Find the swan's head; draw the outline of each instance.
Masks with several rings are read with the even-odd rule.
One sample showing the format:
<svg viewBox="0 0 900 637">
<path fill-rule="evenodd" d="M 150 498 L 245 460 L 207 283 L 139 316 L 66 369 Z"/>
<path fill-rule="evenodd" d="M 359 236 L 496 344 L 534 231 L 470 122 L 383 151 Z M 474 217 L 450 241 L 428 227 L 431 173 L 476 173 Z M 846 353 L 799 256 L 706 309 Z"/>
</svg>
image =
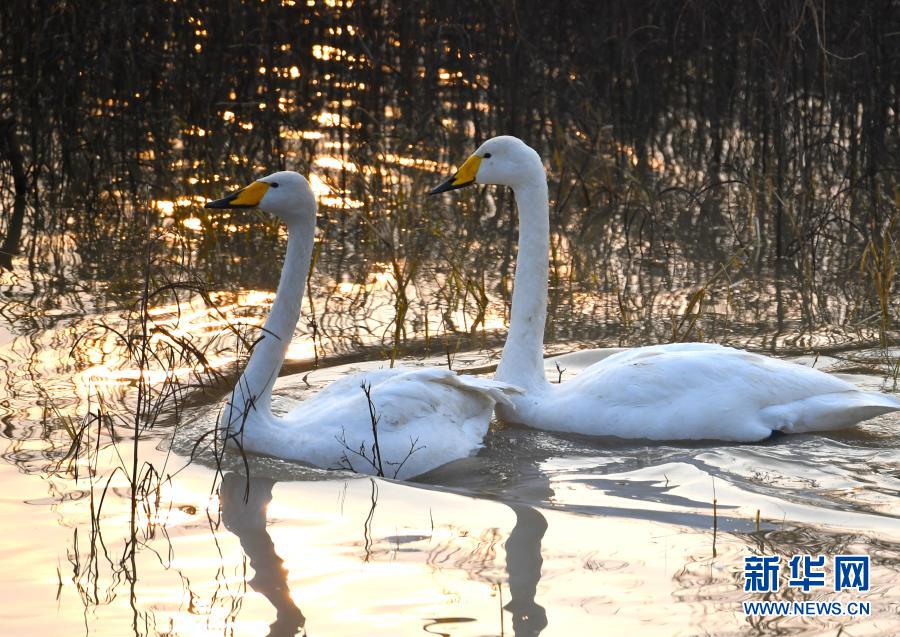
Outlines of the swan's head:
<svg viewBox="0 0 900 637">
<path fill-rule="evenodd" d="M 284 171 L 271 174 L 256 181 L 247 186 L 236 191 L 221 199 L 207 203 L 205 208 L 218 209 L 258 208 L 276 216 L 288 224 L 300 220 L 315 222 L 316 208 L 316 199 L 307 179 L 298 173 L 291 171 Z"/>
<path fill-rule="evenodd" d="M 515 187 L 527 184 L 536 180 L 545 181 L 544 169 L 539 155 L 521 140 L 512 136 L 497 136 L 483 143 L 460 167 L 455 174 L 433 189 L 429 194 L 437 194 L 461 188 L 473 184 L 494 184 Z"/>
</svg>

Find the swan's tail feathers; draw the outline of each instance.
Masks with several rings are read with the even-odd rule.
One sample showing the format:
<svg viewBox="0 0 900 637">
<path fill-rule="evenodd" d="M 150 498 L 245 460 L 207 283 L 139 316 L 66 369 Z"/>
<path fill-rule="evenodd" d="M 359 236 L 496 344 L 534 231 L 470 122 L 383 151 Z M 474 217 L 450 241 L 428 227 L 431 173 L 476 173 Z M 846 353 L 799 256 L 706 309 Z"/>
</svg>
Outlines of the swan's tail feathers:
<svg viewBox="0 0 900 637">
<path fill-rule="evenodd" d="M 462 375 L 450 370 L 428 370 L 435 372 L 433 380 L 456 388 L 485 396 L 497 404 L 513 406 L 510 396 L 524 393 L 524 389 L 500 381 L 468 375 Z"/>
<path fill-rule="evenodd" d="M 760 414 L 764 422 L 774 430 L 790 433 L 812 432 L 846 428 L 880 415 L 900 410 L 900 400 L 892 396 L 877 392 L 847 391 L 818 395 L 783 405 L 772 406 L 762 410 Z"/>
</svg>

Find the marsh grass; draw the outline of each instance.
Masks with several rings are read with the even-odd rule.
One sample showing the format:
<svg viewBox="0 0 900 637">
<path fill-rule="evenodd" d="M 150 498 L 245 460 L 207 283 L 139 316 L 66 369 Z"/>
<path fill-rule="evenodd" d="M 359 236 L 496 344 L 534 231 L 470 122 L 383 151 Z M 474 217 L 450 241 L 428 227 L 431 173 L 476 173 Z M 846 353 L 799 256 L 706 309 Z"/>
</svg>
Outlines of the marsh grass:
<svg viewBox="0 0 900 637">
<path fill-rule="evenodd" d="M 215 339 L 203 343 L 179 325 L 182 302 L 188 297 L 201 296 L 215 314 L 215 305 L 205 287 L 188 269 L 180 268 L 181 278 L 171 278 L 172 267 L 160 246 L 172 242 L 173 236 L 155 234 L 149 213 L 134 216 L 144 221 L 145 237 L 142 247 L 142 279 L 137 303 L 126 311 L 122 322 L 99 322 L 72 345 L 72 356 L 83 347 L 82 342 L 111 336 L 121 355 L 119 363 L 129 380 L 124 402 L 108 395 L 102 384 L 91 383 L 83 417 L 80 422 L 56 409 L 48 395 L 44 410 L 46 417 L 54 417 L 71 442 L 50 472 L 73 480 L 77 486 L 86 480 L 90 526 L 88 538 L 81 537 L 76 526 L 69 554 L 73 582 L 86 608 L 110 603 L 117 598 L 119 586 L 125 585 L 133 614 L 132 629 L 136 635 L 151 632 L 152 611 L 140 607 L 137 600 L 138 554 L 143 551 L 154 552 L 165 569 L 172 561 L 172 546 L 167 540 L 166 521 L 174 503 L 164 492 L 184 465 L 172 458 L 170 449 L 159 464 L 141 455 L 145 445 L 166 435 L 176 435 L 186 397 L 225 380 L 223 373 L 210 363 L 210 351 L 218 348 Z M 123 537 L 121 529 L 108 527 L 107 519 L 115 519 L 124 495 L 128 523 Z M 174 322 L 160 321 L 154 308 L 163 305 L 176 307 Z M 226 321 L 225 331 L 240 338 L 237 327 Z M 164 554 L 157 552 L 160 538 L 168 548 Z M 166 431 L 156 431 L 165 422 Z M 214 476 L 221 477 L 221 466 Z"/>
<path fill-rule="evenodd" d="M 685 342 L 691 340 L 704 340 L 702 330 L 698 326 L 698 322 L 704 317 L 704 309 L 703 305 L 710 289 L 722 281 L 726 282 L 725 307 L 724 317 L 727 324 L 727 310 L 730 304 L 731 296 L 730 297 L 731 281 L 730 272 L 739 270 L 743 263 L 745 250 L 741 250 L 729 258 L 727 262 L 714 271 L 712 275 L 696 289 L 688 294 L 685 307 L 680 317 L 673 312 L 670 318 L 672 332 L 671 337 L 671 342 Z"/>
<path fill-rule="evenodd" d="M 558 377 L 557 378 L 557 384 L 561 384 L 562 382 L 562 378 L 565 371 L 567 371 L 566 368 L 561 368 L 558 362 L 556 362 L 555 365 Z"/>
<path fill-rule="evenodd" d="M 712 545 L 712 557 L 717 558 L 717 540 L 718 530 L 717 501 L 714 478 L 713 480 L 712 486 L 713 494 L 712 504 L 713 514 L 713 522 Z"/>
<path fill-rule="evenodd" d="M 886 348 L 888 344 L 888 331 L 892 321 L 892 310 L 891 303 L 898 265 L 900 261 L 900 248 L 898 248 L 896 235 L 900 221 L 900 213 L 894 215 L 878 235 L 871 237 L 862 255 L 860 265 L 861 273 L 866 276 L 877 300 L 878 306 L 879 330 L 881 345 Z"/>
</svg>

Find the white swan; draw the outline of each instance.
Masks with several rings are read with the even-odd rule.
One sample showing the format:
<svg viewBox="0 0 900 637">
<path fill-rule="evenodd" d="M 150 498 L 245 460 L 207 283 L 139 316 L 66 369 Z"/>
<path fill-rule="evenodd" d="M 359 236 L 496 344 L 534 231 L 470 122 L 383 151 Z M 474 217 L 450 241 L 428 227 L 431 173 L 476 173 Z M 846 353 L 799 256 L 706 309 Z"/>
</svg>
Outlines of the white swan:
<svg viewBox="0 0 900 637">
<path fill-rule="evenodd" d="M 842 428 L 900 408 L 898 399 L 875 392 L 861 391 L 849 382 L 807 367 L 715 344 L 691 343 L 643 347 L 618 353 L 590 366 L 572 380 L 561 384 L 548 384 L 543 367 L 543 336 L 546 317 L 549 237 L 549 205 L 545 168 L 537 153 L 516 137 L 502 136 L 486 141 L 451 177 L 430 192 L 435 194 L 477 183 L 506 185 L 513 189 L 519 213 L 519 241 L 509 332 L 495 378 L 524 388 L 526 393 L 512 397 L 514 408 L 497 405 L 499 418 L 541 429 L 596 435 L 664 440 L 705 439 L 752 441 L 766 438 L 774 431 L 797 433 Z"/>
<path fill-rule="evenodd" d="M 468 455 L 481 448 L 496 401 L 507 402 L 505 394 L 516 390 L 494 380 L 462 376 L 445 369 L 386 369 L 357 374 L 335 382 L 281 418 L 271 412 L 271 393 L 297 323 L 313 247 L 317 205 L 308 181 L 296 172 L 278 172 L 263 178 L 224 198 L 205 205 L 211 209 L 259 208 L 278 217 L 288 227 L 288 246 L 276 296 L 260 337 L 220 419 L 230 439 L 249 451 L 308 463 L 323 468 L 349 468 L 359 472 L 406 479 Z M 377 446 L 368 401 L 362 388 L 368 385 L 377 420 Z"/>
</svg>

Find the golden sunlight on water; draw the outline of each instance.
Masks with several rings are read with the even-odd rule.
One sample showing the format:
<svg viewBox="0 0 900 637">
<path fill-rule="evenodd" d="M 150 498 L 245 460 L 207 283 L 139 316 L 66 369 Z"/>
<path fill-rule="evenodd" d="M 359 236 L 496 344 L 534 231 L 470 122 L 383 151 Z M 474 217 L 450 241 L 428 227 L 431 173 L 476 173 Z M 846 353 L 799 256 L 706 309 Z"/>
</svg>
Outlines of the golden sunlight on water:
<svg viewBox="0 0 900 637">
<path fill-rule="evenodd" d="M 318 200 L 321 205 L 336 208 L 360 208 L 364 206 L 364 202 L 350 198 L 346 193 L 341 194 L 338 189 L 329 184 L 316 174 L 312 173 L 309 177 L 310 184 Z"/>
<path fill-rule="evenodd" d="M 152 367 L 142 372 L 122 347 L 120 335 L 128 329 L 129 322 L 117 313 L 109 313 L 64 329 L 60 332 L 44 332 L 32 346 L 36 351 L 31 359 L 47 373 L 59 373 L 61 362 L 56 351 L 46 345 L 78 336 L 72 355 L 78 364 L 78 371 L 71 376 L 76 394 L 83 401 L 99 392 L 108 398 L 119 397 L 137 380 L 143 379 L 153 384 L 172 378 L 187 380 L 196 375 L 196 366 Z M 212 292 L 209 296 L 212 306 L 201 296 L 191 296 L 176 304 L 166 304 L 148 308 L 152 336 L 150 342 L 155 349 L 182 339 L 205 353 L 206 364 L 212 369 L 223 369 L 238 360 L 234 353 L 236 345 L 235 324 L 250 337 L 258 330 L 275 295 L 272 291 L 247 290 L 237 294 Z M 397 310 L 395 304 L 398 282 L 389 263 L 375 262 L 364 281 L 317 282 L 320 286 L 333 289 L 340 294 L 330 299 L 334 312 L 319 328 L 327 351 L 341 351 L 340 340 L 330 344 L 329 334 L 353 328 L 356 341 L 364 345 L 376 345 L 382 342 L 382 333 L 391 325 Z M 470 325 L 473 318 L 461 309 L 447 315 L 426 311 L 423 315 L 431 334 L 442 334 L 448 319 L 462 326 Z M 288 351 L 291 360 L 313 360 L 316 355 L 316 347 L 305 325 L 301 325 Z M 505 315 L 490 307 L 481 320 L 482 328 L 489 330 L 505 328 Z M 366 324 L 342 314 L 339 308 L 355 306 L 360 298 L 365 299 L 368 318 Z M 65 404 L 69 389 L 47 384 L 47 398 Z M 410 286 L 407 296 L 410 305 L 422 304 L 419 290 Z M 62 407 L 59 413 L 74 416 L 76 412 Z"/>
</svg>

